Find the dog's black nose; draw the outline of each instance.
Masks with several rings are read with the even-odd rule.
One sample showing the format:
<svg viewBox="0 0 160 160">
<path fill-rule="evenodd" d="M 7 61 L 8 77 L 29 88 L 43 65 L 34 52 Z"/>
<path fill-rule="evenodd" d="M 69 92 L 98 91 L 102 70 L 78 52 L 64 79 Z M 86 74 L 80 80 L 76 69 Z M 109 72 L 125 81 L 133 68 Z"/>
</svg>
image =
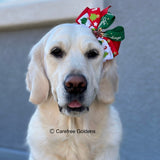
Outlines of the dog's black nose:
<svg viewBox="0 0 160 160">
<path fill-rule="evenodd" d="M 67 92 L 71 94 L 80 94 L 84 92 L 87 88 L 87 82 L 86 78 L 82 75 L 70 75 L 68 76 L 67 76 L 66 80 L 65 78 L 64 86 Z"/>
</svg>

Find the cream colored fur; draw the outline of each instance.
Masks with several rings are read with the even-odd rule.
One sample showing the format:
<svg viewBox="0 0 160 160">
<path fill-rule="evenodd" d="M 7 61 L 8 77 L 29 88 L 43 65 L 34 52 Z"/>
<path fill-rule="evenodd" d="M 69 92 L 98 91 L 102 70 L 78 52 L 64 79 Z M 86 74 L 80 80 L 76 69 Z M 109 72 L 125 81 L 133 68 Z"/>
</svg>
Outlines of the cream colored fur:
<svg viewBox="0 0 160 160">
<path fill-rule="evenodd" d="M 122 131 L 121 124 L 118 113 L 111 104 L 114 100 L 114 95 L 116 91 L 118 83 L 118 80 L 116 68 L 116 64 L 114 60 L 103 63 L 102 61 L 103 57 L 103 48 L 89 29 L 84 26 L 75 24 L 63 24 L 54 28 L 43 37 L 32 49 L 30 53 L 30 61 L 26 78 L 27 89 L 30 91 L 30 96 L 29 100 L 38 106 L 30 121 L 28 129 L 27 142 L 30 149 L 30 156 L 29 160 L 119 160 L 119 146 L 120 144 Z M 81 73 L 86 77 L 88 84 L 84 103 L 90 107 L 89 112 L 76 116 L 72 116 L 67 113 L 65 115 L 61 113 L 58 108 L 58 104 L 62 106 L 66 104 L 65 93 L 63 85 L 63 81 L 67 75 L 74 72 L 75 73 Z M 50 54 L 51 49 L 56 46 L 61 47 L 65 52 L 65 57 L 61 59 L 57 59 Z M 68 134 L 64 133 L 56 133 L 56 129 L 67 130 L 74 130 L 78 129 L 85 130 L 95 130 L 95 133 Z M 91 49 L 97 49 L 99 52 L 99 56 L 91 61 L 85 57 L 85 53 Z M 54 133 L 49 132 L 54 130 Z"/>
</svg>

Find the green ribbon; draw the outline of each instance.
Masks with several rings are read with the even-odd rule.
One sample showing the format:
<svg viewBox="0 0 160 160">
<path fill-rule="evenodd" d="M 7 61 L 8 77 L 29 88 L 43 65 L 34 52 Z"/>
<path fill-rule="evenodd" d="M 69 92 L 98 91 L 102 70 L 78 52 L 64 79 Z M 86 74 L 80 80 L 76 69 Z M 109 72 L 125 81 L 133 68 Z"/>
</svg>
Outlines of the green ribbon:
<svg viewBox="0 0 160 160">
<path fill-rule="evenodd" d="M 121 41 L 125 38 L 124 29 L 122 26 L 118 26 L 114 28 L 106 31 L 104 33 L 103 31 L 103 36 L 109 38 L 114 41 Z M 98 27 L 98 29 L 102 29 L 105 30 L 114 22 L 115 18 L 115 16 L 111 13 L 109 12 L 102 17 Z"/>
<path fill-rule="evenodd" d="M 107 30 L 107 31 L 103 33 L 104 37 L 107 37 L 111 39 L 112 40 L 116 41 L 120 41 L 124 40 L 125 37 L 124 32 L 124 28 L 122 26 L 118 26 L 110 30 Z"/>
<path fill-rule="evenodd" d="M 99 30 L 99 28 L 106 29 L 114 22 L 115 18 L 115 17 L 112 13 L 108 12 L 107 14 L 102 17 L 98 27 Z"/>
</svg>

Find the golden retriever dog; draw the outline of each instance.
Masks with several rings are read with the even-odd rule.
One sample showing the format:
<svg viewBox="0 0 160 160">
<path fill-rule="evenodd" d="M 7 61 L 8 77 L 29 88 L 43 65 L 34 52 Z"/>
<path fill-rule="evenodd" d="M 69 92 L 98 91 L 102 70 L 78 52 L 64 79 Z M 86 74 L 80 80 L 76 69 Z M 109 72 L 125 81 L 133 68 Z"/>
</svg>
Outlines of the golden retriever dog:
<svg viewBox="0 0 160 160">
<path fill-rule="evenodd" d="M 30 55 L 30 62 L 28 67 L 28 71 L 26 75 L 26 81 L 27 89 L 30 93 L 29 101 L 37 105 L 36 110 L 30 121 L 28 129 L 27 140 L 30 150 L 30 155 L 29 160 L 119 160 L 119 147 L 121 139 L 122 131 L 121 123 L 117 112 L 111 104 L 114 100 L 114 95 L 117 89 L 118 84 L 117 69 L 115 60 L 103 62 L 103 58 L 104 50 L 90 29 L 83 25 L 73 24 L 62 24 L 57 26 L 47 33 L 31 50 Z"/>
</svg>

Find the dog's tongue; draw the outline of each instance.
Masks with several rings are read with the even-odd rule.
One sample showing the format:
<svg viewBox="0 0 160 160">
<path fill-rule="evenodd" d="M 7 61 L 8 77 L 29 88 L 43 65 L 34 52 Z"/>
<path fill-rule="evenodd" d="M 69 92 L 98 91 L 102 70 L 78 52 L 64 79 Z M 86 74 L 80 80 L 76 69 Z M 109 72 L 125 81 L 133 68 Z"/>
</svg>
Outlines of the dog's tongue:
<svg viewBox="0 0 160 160">
<path fill-rule="evenodd" d="M 68 104 L 68 106 L 71 108 L 77 108 L 81 107 L 81 104 L 76 100 L 73 101 Z"/>
</svg>

